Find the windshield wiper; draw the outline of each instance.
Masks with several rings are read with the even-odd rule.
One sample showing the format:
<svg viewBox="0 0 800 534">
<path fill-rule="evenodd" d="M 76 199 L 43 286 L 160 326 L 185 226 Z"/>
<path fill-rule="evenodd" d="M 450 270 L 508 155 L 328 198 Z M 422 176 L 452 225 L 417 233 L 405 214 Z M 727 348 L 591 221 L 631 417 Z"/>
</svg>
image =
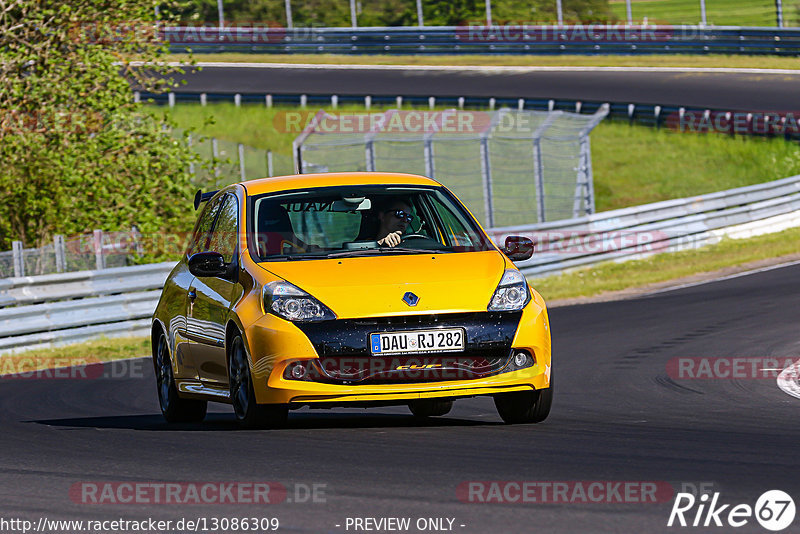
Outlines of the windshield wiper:
<svg viewBox="0 0 800 534">
<path fill-rule="evenodd" d="M 262 261 L 294 261 L 314 259 L 319 259 L 326 256 L 318 254 L 282 254 L 280 255 L 273 255 L 262 257 Z"/>
<path fill-rule="evenodd" d="M 340 251 L 342 252 L 329 253 L 325 256 L 328 258 L 332 258 L 354 256 L 359 256 L 375 254 L 381 254 L 383 249 L 377 248 L 367 248 L 365 249 L 359 249 Z"/>
<path fill-rule="evenodd" d="M 417 254 L 440 253 L 446 253 L 451 251 L 444 250 L 424 249 L 401 247 L 383 247 L 379 248 L 359 249 L 327 254 L 327 258 L 331 258 L 355 256 L 381 255 L 388 254 Z"/>
<path fill-rule="evenodd" d="M 401 247 L 392 247 L 385 250 L 392 251 L 404 252 L 423 253 L 446 253 L 453 252 L 446 249 L 436 249 Z"/>
</svg>

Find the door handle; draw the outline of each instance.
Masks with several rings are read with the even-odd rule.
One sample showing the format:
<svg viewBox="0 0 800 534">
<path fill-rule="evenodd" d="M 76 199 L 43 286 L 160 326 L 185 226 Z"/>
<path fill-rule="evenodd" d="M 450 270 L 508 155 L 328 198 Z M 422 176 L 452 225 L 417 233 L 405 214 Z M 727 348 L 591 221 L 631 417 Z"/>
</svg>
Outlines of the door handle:
<svg viewBox="0 0 800 534">
<path fill-rule="evenodd" d="M 197 295 L 195 288 L 191 288 L 188 293 L 188 298 L 193 301 L 196 299 Z"/>
</svg>

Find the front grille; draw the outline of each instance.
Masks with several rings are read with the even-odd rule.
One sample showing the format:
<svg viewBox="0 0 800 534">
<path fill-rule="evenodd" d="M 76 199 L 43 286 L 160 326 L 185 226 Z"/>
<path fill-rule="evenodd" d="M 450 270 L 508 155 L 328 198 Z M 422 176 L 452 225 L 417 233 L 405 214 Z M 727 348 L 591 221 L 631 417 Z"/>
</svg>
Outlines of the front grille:
<svg viewBox="0 0 800 534">
<path fill-rule="evenodd" d="M 478 379 L 497 373 L 507 365 L 509 357 L 489 358 L 461 354 L 457 356 L 444 356 L 440 355 L 375 357 L 328 357 L 317 360 L 309 371 L 309 379 L 321 382 L 345 384 L 368 384 L 421 382 Z"/>
<path fill-rule="evenodd" d="M 327 383 L 350 384 L 402 383 L 478 379 L 497 373 L 508 364 L 511 346 L 522 312 L 491 313 L 478 312 L 473 313 L 426 315 L 337 320 L 318 323 L 297 324 L 316 348 L 319 359 L 309 371 L 308 379 Z M 382 332 L 426 330 L 440 328 L 463 328 L 465 333 L 464 352 L 445 352 L 433 354 L 408 354 L 388 356 L 373 356 L 370 349 L 369 334 Z"/>
</svg>

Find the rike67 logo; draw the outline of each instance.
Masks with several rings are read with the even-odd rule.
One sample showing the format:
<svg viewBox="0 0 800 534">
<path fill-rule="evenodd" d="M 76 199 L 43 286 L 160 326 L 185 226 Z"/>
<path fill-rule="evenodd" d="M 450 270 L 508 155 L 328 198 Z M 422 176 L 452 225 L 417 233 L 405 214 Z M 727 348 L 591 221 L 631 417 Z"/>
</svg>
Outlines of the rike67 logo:
<svg viewBox="0 0 800 534">
<path fill-rule="evenodd" d="M 691 493 L 677 493 L 668 521 L 667 526 L 718 527 L 724 526 L 738 528 L 747 525 L 753 518 L 764 528 L 771 531 L 782 531 L 791 525 L 795 517 L 796 510 L 794 501 L 788 494 L 780 490 L 770 490 L 760 496 L 753 507 L 748 504 L 722 504 L 720 492 L 716 492 L 711 496 L 705 493 L 697 497 Z"/>
</svg>

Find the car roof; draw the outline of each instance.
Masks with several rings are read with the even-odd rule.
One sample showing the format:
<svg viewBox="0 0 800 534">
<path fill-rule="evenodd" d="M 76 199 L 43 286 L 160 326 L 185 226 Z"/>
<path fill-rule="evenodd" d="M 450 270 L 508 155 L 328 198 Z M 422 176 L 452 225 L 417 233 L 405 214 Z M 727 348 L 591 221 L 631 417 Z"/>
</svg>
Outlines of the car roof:
<svg viewBox="0 0 800 534">
<path fill-rule="evenodd" d="M 440 186 L 441 184 L 433 179 L 418 175 L 402 173 L 374 172 L 341 172 L 337 173 L 323 173 L 281 176 L 251 180 L 241 183 L 245 188 L 248 195 L 253 195 L 314 187 L 321 187 L 345 185 L 415 185 Z"/>
</svg>

